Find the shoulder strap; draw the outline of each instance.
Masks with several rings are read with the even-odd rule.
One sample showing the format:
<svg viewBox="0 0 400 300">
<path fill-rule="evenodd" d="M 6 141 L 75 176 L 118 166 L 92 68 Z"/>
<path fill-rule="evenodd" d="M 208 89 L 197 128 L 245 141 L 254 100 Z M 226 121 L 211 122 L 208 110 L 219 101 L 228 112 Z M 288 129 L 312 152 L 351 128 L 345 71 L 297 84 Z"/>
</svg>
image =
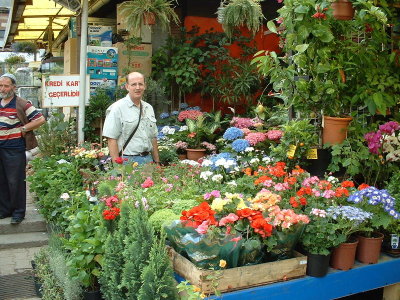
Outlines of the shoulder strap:
<svg viewBox="0 0 400 300">
<path fill-rule="evenodd" d="M 137 124 L 133 131 L 131 133 L 127 140 L 123 146 L 123 147 L 119 152 L 119 156 L 122 156 L 122 154 L 124 150 L 127 146 L 135 133 L 137 130 L 139 126 L 141 120 L 142 112 L 142 104 L 140 101 L 140 106 L 139 119 Z"/>
</svg>

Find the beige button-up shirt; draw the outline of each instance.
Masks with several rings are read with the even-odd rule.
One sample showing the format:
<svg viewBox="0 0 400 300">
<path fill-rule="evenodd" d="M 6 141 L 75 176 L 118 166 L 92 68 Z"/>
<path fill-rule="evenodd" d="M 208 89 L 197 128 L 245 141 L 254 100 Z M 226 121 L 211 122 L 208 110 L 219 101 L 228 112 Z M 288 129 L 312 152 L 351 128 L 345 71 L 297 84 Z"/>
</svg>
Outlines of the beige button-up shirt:
<svg viewBox="0 0 400 300">
<path fill-rule="evenodd" d="M 117 140 L 119 150 L 121 150 L 126 141 L 136 126 L 139 119 L 140 108 L 133 103 L 128 95 L 114 103 L 107 109 L 103 132 L 103 136 Z M 157 137 L 158 132 L 156 124 L 156 120 L 152 106 L 148 102 L 141 101 L 142 109 L 142 117 L 138 128 L 123 153 L 126 155 L 137 155 L 143 152 L 152 151 L 152 139 Z"/>
</svg>

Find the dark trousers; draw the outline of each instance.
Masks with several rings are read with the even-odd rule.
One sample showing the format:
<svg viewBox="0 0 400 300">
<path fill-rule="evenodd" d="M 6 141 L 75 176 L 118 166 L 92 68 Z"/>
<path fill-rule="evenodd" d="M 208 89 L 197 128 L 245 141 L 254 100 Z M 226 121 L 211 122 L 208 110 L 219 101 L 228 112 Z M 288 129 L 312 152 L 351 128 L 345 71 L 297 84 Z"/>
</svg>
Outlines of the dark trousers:
<svg viewBox="0 0 400 300">
<path fill-rule="evenodd" d="M 0 213 L 4 216 L 21 217 L 25 217 L 26 205 L 26 173 L 25 169 L 26 165 L 26 157 L 24 149 L 10 149 L 0 148 Z"/>
</svg>

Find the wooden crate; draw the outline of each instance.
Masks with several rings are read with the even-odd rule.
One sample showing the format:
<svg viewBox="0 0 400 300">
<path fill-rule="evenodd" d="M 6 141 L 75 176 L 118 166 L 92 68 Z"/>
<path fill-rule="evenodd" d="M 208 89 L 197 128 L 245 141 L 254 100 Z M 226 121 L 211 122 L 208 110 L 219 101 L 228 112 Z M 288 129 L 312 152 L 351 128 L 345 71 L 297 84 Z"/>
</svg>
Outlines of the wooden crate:
<svg viewBox="0 0 400 300">
<path fill-rule="evenodd" d="M 232 291 L 282 281 L 305 276 L 307 263 L 307 257 L 295 251 L 295 258 L 255 265 L 233 268 L 217 271 L 199 269 L 190 261 L 176 252 L 173 248 L 168 247 L 168 252 L 172 262 L 173 266 L 175 272 L 187 280 L 192 284 L 201 288 L 202 292 L 214 294 L 213 282 L 219 281 L 216 289 L 222 292 Z M 219 278 L 214 280 L 207 277 L 210 276 L 214 278 Z"/>
</svg>

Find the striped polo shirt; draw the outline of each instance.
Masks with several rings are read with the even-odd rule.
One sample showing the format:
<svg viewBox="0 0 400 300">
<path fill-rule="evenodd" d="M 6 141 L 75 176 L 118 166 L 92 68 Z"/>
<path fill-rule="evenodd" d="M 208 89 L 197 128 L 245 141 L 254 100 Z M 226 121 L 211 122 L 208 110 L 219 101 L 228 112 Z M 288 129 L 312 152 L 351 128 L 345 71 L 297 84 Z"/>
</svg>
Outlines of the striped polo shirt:
<svg viewBox="0 0 400 300">
<path fill-rule="evenodd" d="M 16 106 L 16 95 L 14 97 L 7 105 L 3 107 L 0 102 L 0 148 L 25 148 L 25 141 L 22 137 L 22 134 L 20 128 L 24 126 L 18 118 Z M 29 121 L 35 120 L 41 117 L 42 115 L 32 104 L 28 102 L 25 107 L 25 112 Z"/>
</svg>

